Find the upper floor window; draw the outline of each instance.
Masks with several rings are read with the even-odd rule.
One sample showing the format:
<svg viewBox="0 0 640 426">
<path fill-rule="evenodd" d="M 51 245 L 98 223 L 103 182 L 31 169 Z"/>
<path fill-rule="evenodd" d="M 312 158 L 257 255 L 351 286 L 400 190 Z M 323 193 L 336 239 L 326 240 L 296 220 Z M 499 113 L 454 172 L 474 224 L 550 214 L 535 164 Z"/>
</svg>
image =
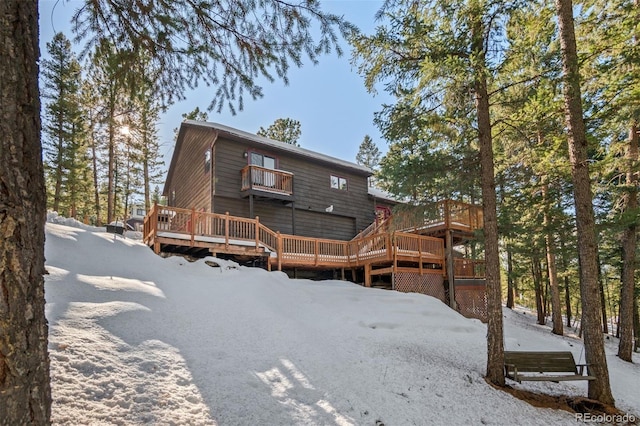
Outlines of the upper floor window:
<svg viewBox="0 0 640 426">
<path fill-rule="evenodd" d="M 139 216 L 145 216 L 145 210 L 140 208 L 137 208 L 136 211 L 136 215 Z"/>
<path fill-rule="evenodd" d="M 347 179 L 339 176 L 331 175 L 330 178 L 330 182 L 331 188 L 336 189 L 343 190 L 347 191 L 348 187 Z"/>
<path fill-rule="evenodd" d="M 257 165 L 265 168 L 272 169 L 276 169 L 276 158 L 256 152 L 250 152 L 250 165 Z"/>
</svg>

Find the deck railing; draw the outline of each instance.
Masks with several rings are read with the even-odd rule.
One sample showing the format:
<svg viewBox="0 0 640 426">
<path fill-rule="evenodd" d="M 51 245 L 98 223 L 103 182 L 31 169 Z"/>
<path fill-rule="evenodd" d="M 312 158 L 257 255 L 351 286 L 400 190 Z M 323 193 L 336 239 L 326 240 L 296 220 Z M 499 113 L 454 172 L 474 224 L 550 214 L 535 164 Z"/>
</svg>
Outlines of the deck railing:
<svg viewBox="0 0 640 426">
<path fill-rule="evenodd" d="M 286 195 L 293 195 L 293 173 L 280 170 L 270 169 L 255 165 L 247 165 L 241 171 L 241 191 L 246 191 L 252 189 L 269 192 L 273 192 Z"/>
<path fill-rule="evenodd" d="M 452 200 L 444 200 L 434 204 L 430 207 L 422 209 L 415 208 L 394 213 L 392 217 L 391 229 L 409 232 L 429 233 L 431 231 L 436 231 L 442 229 L 455 229 L 470 232 L 483 228 L 483 215 L 482 208 L 476 205 L 464 203 Z"/>
<path fill-rule="evenodd" d="M 233 244 L 234 240 L 255 242 L 256 247 L 266 247 L 275 252 L 277 244 L 277 234 L 260 223 L 258 217 L 251 219 L 232 216 L 228 214 L 218 214 L 178 208 L 154 205 L 144 220 L 144 241 L 147 242 L 158 236 L 159 232 L 163 232 L 165 236 L 173 234 L 187 235 L 192 242 L 199 237 L 206 237 L 219 238 L 221 243 L 226 245 Z"/>
<path fill-rule="evenodd" d="M 280 268 L 282 264 L 291 265 L 304 265 L 334 267 L 355 267 L 385 261 L 391 261 L 399 257 L 408 258 L 418 262 L 425 262 L 441 266 L 444 274 L 444 242 L 440 239 L 417 234 L 381 232 L 349 241 L 313 238 L 277 233 L 260 223 L 259 218 L 251 219 L 232 216 L 228 214 L 218 214 L 178 208 L 153 205 L 144 221 L 144 241 L 148 244 L 160 236 L 188 241 L 192 246 L 195 240 L 205 238 L 208 242 L 231 245 L 238 241 L 251 242 L 248 246 L 254 246 L 256 250 L 271 251 L 275 256 Z"/>
</svg>

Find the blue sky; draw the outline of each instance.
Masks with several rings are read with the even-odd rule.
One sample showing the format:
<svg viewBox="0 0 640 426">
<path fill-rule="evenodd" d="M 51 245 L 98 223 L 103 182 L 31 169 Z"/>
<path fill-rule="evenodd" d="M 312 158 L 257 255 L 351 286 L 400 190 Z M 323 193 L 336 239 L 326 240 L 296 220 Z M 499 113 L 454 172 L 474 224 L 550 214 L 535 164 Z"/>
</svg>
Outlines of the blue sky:
<svg viewBox="0 0 640 426">
<path fill-rule="evenodd" d="M 318 66 L 310 63 L 299 69 L 291 69 L 288 86 L 279 81 L 264 86 L 264 97 L 255 101 L 245 100 L 244 110 L 234 115 L 227 111 L 209 113 L 209 121 L 217 122 L 254 133 L 261 127 L 268 127 L 275 119 L 287 117 L 301 121 L 302 136 L 299 143 L 302 147 L 353 162 L 365 134 L 369 134 L 381 150 L 386 153 L 387 145 L 381 138 L 379 131 L 373 124 L 373 116 L 389 98 L 383 93 L 373 96 L 365 90 L 363 81 L 350 62 L 352 52 L 346 43 L 342 42 L 344 53 L 341 58 L 334 55 L 321 57 Z M 182 114 L 195 108 L 206 109 L 211 99 L 213 90 L 203 87 L 186 94 L 186 100 L 173 105 L 160 119 L 159 132 L 165 163 L 169 164 L 173 149 L 173 129 L 179 126 Z M 40 0 L 40 40 L 42 56 L 46 55 L 46 43 L 51 40 L 55 31 L 62 31 L 71 39 L 69 20 L 74 10 L 83 4 L 84 0 Z M 321 0 L 323 10 L 341 15 L 356 25 L 366 34 L 371 34 L 376 26 L 374 15 L 383 3 L 377 0 Z"/>
</svg>

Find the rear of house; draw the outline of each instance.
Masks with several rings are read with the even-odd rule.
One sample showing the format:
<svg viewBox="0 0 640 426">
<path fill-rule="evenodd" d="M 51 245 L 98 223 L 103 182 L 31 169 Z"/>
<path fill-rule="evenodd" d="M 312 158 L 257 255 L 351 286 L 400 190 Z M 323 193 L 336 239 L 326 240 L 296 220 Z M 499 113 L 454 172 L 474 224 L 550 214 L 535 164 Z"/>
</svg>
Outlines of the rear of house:
<svg viewBox="0 0 640 426">
<path fill-rule="evenodd" d="M 387 206 L 390 201 L 369 194 L 368 181 L 371 171 L 360 165 L 214 123 L 185 120 L 181 125 L 164 192 L 169 206 L 178 207 L 251 218 L 258 216 L 261 223 L 280 233 L 321 238 L 348 240 L 375 220 L 376 206 Z"/>
</svg>

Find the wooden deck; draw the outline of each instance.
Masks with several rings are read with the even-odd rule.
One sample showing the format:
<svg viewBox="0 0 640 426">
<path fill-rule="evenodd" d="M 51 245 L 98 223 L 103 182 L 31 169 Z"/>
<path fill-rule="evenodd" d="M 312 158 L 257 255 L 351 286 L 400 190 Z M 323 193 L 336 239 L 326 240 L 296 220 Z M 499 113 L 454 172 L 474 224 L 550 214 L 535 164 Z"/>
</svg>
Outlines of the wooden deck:
<svg viewBox="0 0 640 426">
<path fill-rule="evenodd" d="M 346 269 L 365 268 L 365 285 L 370 285 L 372 276 L 409 268 L 421 274 L 433 273 L 445 275 L 444 240 L 419 234 L 396 231 L 392 232 L 381 230 L 347 241 L 303 237 L 275 232 L 260 223 L 259 218 L 251 219 L 155 205 L 144 218 L 143 241 L 157 253 L 167 246 L 206 250 L 213 255 L 219 253 L 263 257 L 269 267 L 278 269 L 298 267 L 322 269 Z"/>
<path fill-rule="evenodd" d="M 460 202 L 452 200 L 443 200 L 424 210 L 420 209 L 408 210 L 394 214 L 389 225 L 389 229 L 443 238 L 448 230 L 454 233 L 454 244 L 474 238 L 475 231 L 483 228 L 483 212 L 480 206 Z"/>
</svg>

